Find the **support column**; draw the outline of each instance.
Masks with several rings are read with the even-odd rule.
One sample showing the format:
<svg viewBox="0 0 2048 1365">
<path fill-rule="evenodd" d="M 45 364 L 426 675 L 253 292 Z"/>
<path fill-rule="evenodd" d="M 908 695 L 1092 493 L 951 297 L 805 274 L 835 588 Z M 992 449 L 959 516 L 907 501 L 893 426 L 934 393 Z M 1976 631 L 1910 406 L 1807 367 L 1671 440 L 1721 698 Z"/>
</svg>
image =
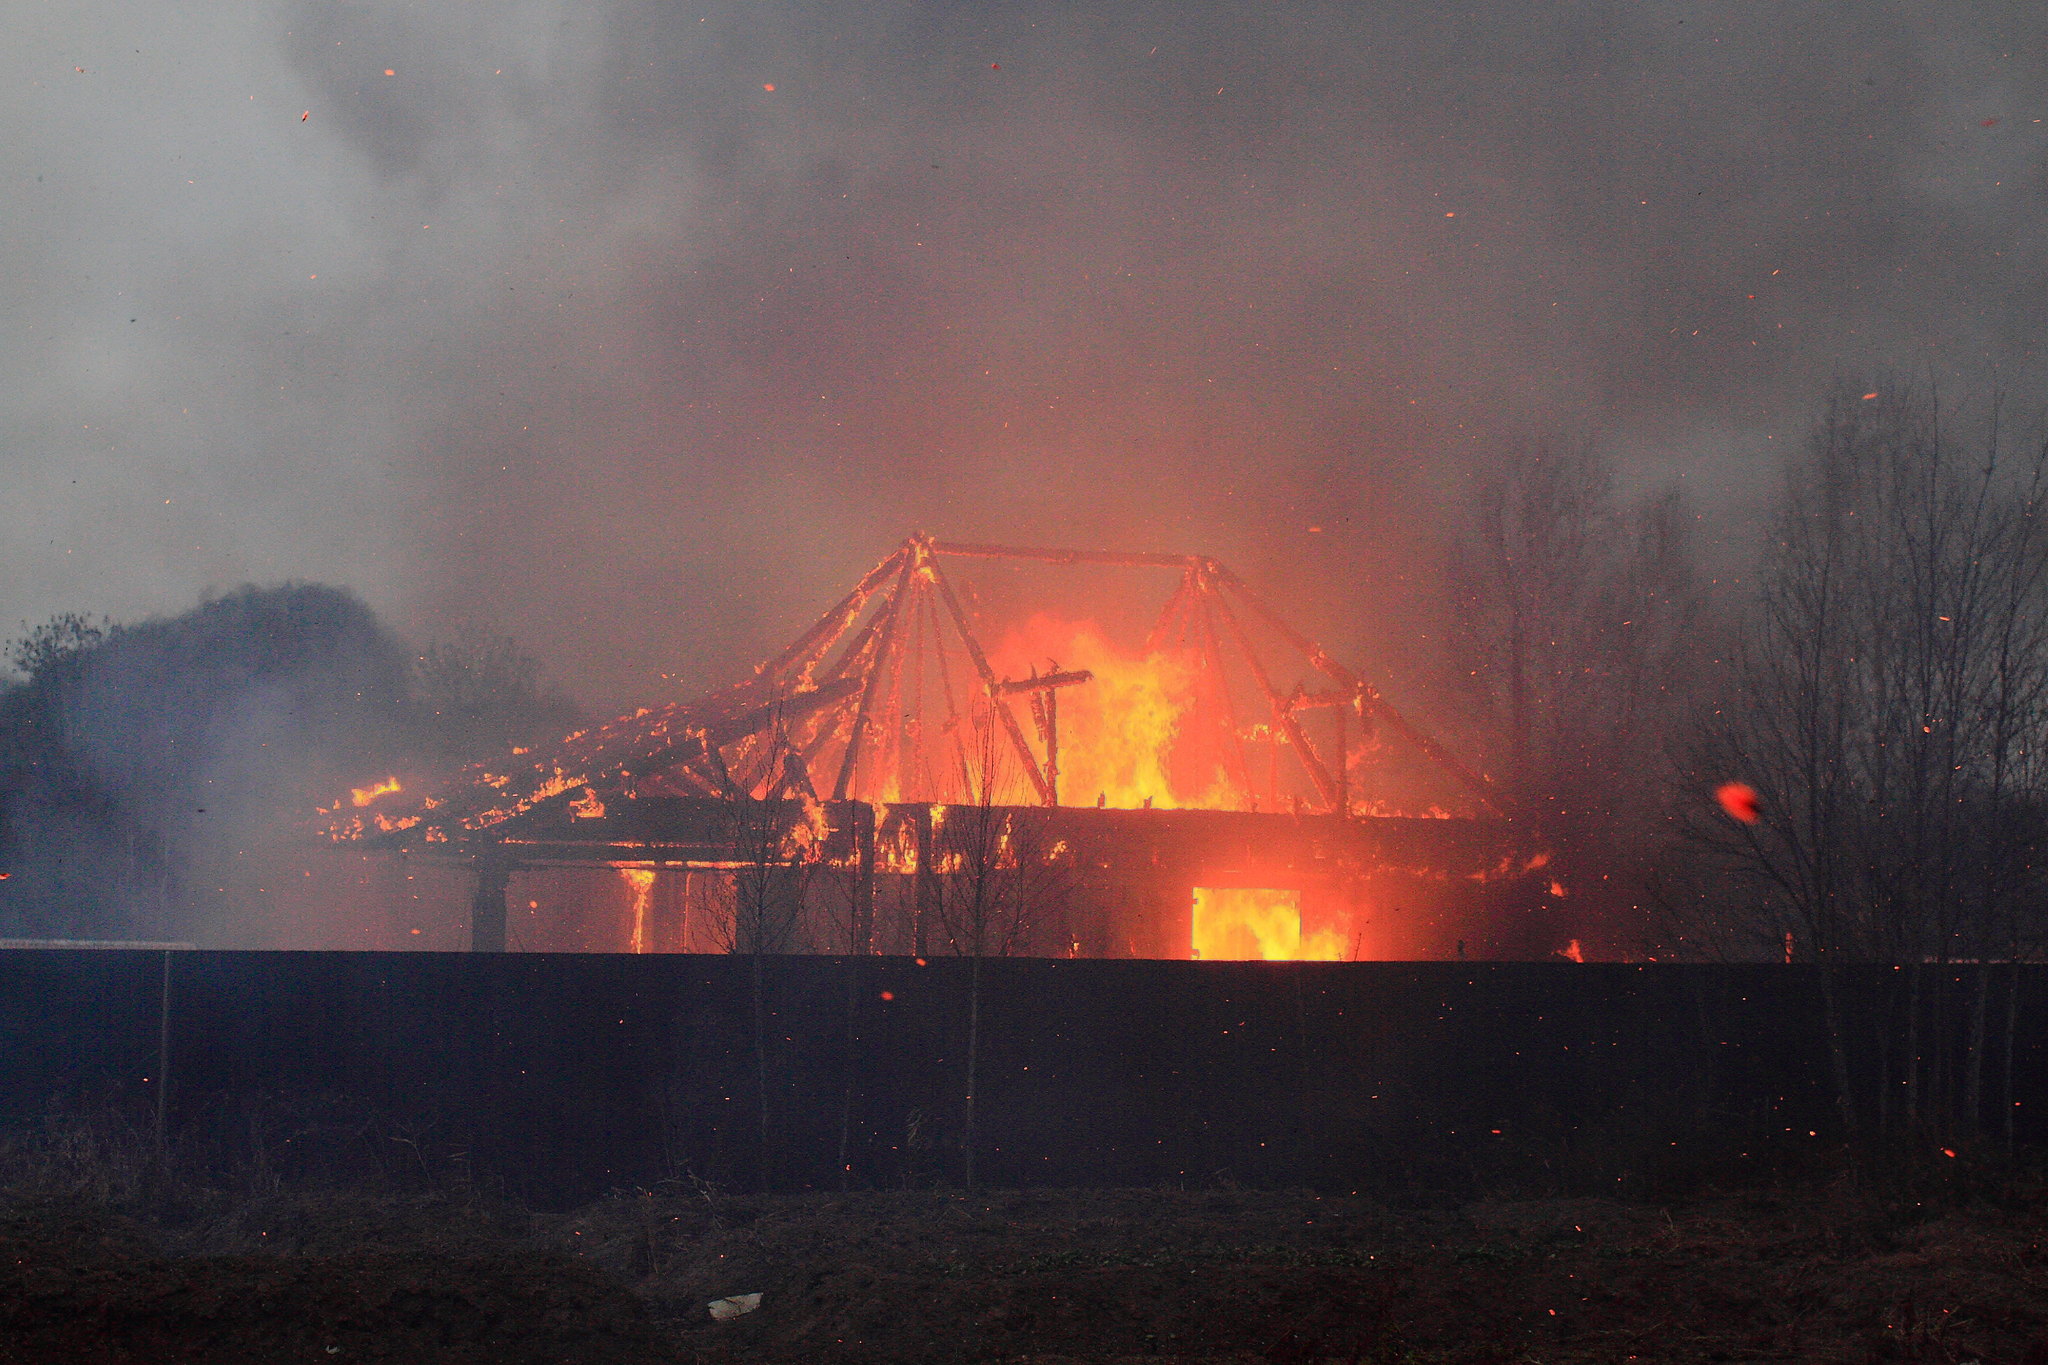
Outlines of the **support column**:
<svg viewBox="0 0 2048 1365">
<path fill-rule="evenodd" d="M 864 800 L 851 803 L 850 819 L 854 841 L 856 861 L 851 920 L 850 951 L 856 954 L 871 954 L 875 951 L 874 930 L 876 839 L 875 807 Z"/>
<path fill-rule="evenodd" d="M 937 851 L 930 805 L 913 806 L 911 817 L 916 840 L 917 866 L 913 880 L 912 951 L 915 956 L 927 958 L 929 937 L 938 906 L 939 889 L 935 862 Z"/>
<path fill-rule="evenodd" d="M 500 850 L 492 850 L 479 855 L 474 861 L 476 885 L 471 908 L 471 935 L 470 950 L 474 952 L 505 952 L 507 945 L 507 892 L 512 865 Z"/>
</svg>

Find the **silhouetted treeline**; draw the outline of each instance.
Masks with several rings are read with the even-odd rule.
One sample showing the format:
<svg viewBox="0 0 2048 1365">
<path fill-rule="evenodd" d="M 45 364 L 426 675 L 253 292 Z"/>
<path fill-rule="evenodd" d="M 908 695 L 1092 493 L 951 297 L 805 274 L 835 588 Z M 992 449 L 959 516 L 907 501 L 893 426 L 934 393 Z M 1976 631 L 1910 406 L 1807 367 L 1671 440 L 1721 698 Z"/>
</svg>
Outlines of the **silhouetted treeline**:
<svg viewBox="0 0 2048 1365">
<path fill-rule="evenodd" d="M 390 771 L 428 771 L 573 722 L 573 708 L 539 688 L 532 664 L 506 643 L 440 645 L 416 654 L 355 597 L 334 587 L 245 587 L 175 617 L 118 626 L 69 614 L 27 631 L 8 651 L 16 676 L 0 687 L 0 908 L 0 935 L 15 937 L 207 939 L 219 901 L 237 884 L 259 885 L 276 872 L 282 846 L 308 837 L 311 807 Z"/>
<path fill-rule="evenodd" d="M 1538 451 L 1506 461 L 1475 485 L 1454 567 L 1453 687 L 1475 741 L 1520 819 L 1575 817 L 1576 872 L 1599 883 L 1557 889 L 1604 899 L 1618 947 L 1663 955 L 1817 962 L 1841 1120 L 1849 1131 L 2011 1134 L 2017 971 L 1900 972 L 1881 1029 L 1843 1030 L 1836 971 L 1848 965 L 2037 962 L 2048 945 L 2048 716 L 2048 446 L 2015 449 L 1996 407 L 1967 416 L 1907 383 L 1840 387 L 1826 402 L 1807 443 L 1788 454 L 1760 550 L 1739 591 L 1703 592 L 1682 506 L 1669 496 L 1629 509 L 1615 496 L 1611 471 L 1591 454 Z M 1750 789 L 1756 806 L 1715 800 L 1724 783 Z"/>
<path fill-rule="evenodd" d="M 1695 515 L 1675 490 L 1632 502 L 1619 492 L 1611 463 L 1587 449 L 1537 446 L 1507 453 L 1473 479 L 1447 553 L 1446 675 L 1439 704 L 1453 734 L 1497 789 L 1510 817 L 1543 826 L 1558 856 L 1552 886 L 1561 908 L 1593 954 L 1639 956 L 1654 949 L 1644 906 L 1671 837 L 1672 777 L 1666 753 L 1715 679 L 1717 624 L 1696 560 Z"/>
</svg>

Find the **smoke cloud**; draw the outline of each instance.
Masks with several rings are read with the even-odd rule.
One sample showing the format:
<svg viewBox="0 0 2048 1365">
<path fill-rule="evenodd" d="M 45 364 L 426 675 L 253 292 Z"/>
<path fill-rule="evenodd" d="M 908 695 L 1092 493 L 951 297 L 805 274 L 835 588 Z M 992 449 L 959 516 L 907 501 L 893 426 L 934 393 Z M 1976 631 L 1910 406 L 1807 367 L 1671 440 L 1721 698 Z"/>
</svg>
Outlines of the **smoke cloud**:
<svg viewBox="0 0 2048 1365">
<path fill-rule="evenodd" d="M 127 618 L 182 609 L 209 587 L 291 578 L 345 584 L 416 639 L 467 629 L 515 634 L 596 707 L 685 694 L 768 652 L 905 533 L 1216 552 L 1286 599 L 1305 625 L 1368 665 L 1412 651 L 1444 493 L 1510 441 L 1562 431 L 1611 452 L 1631 488 L 1683 478 L 1719 534 L 1739 541 L 1832 375 L 1892 369 L 2032 402 L 2041 376 L 2048 20 L 2037 6 L 1589 4 L 1533 12 L 1499 7 L 714 4 L 72 6 L 21 13 L 0 50 L 4 359 L 1 621 L 82 609 Z"/>
</svg>

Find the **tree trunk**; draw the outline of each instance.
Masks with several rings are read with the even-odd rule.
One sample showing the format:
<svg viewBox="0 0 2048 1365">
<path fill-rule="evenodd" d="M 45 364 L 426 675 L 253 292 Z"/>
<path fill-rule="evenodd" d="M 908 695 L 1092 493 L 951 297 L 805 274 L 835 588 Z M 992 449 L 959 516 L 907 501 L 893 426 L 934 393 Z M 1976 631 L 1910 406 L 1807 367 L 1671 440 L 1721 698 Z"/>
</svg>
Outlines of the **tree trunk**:
<svg viewBox="0 0 2048 1365">
<path fill-rule="evenodd" d="M 758 949 L 750 954 L 752 991 L 752 1028 L 756 1066 L 758 1110 L 758 1156 L 759 1186 L 764 1192 L 771 1186 L 770 1125 L 767 1057 L 766 1041 L 764 967 L 761 953 Z"/>
<path fill-rule="evenodd" d="M 1880 1141 L 1888 1139 L 1893 1131 L 1894 1090 L 1896 1085 L 1893 1039 L 1894 1030 L 1892 1023 L 1898 1016 L 1902 985 L 1895 974 L 1885 993 L 1885 1005 L 1878 1022 L 1877 1052 L 1879 1068 L 1875 1130 Z"/>
<path fill-rule="evenodd" d="M 1974 1136 L 1983 1132 L 1982 1095 L 1983 1056 L 1986 1040 L 1989 987 L 1988 966 L 1979 964 L 1973 974 L 1969 1039 L 1962 1114 L 1965 1134 Z"/>
<path fill-rule="evenodd" d="M 976 1090 L 978 1077 L 978 1045 L 982 957 L 978 951 L 971 959 L 969 1011 L 969 1025 L 966 1054 L 966 1081 L 962 1138 L 963 1160 L 963 1183 L 969 1192 L 975 1189 Z"/>
<path fill-rule="evenodd" d="M 856 1022 L 861 971 L 861 962 L 857 956 L 849 956 L 847 964 L 848 976 L 842 1062 L 844 1077 L 838 1144 L 839 1188 L 845 1193 L 850 1187 L 850 1141 L 856 1071 L 855 1062 Z"/>
<path fill-rule="evenodd" d="M 1838 1114 L 1845 1138 L 1853 1142 L 1858 1131 L 1850 1081 L 1847 1053 L 1843 1038 L 1834 965 L 1824 962 L 1818 965 L 1831 1072 Z"/>
<path fill-rule="evenodd" d="M 2006 1153 L 2009 1158 L 2015 1150 L 2016 1129 L 2015 1072 L 2016 1028 L 2021 970 L 2020 962 L 2016 960 L 2010 966 L 2005 1007 L 2002 1089 L 2003 1108 L 2002 1131 Z"/>
<path fill-rule="evenodd" d="M 1918 964 L 1909 962 L 1906 966 L 1908 978 L 1908 997 L 1903 1062 L 1905 1069 L 1906 1111 L 1905 1115 L 1906 1127 L 1909 1132 L 1917 1132 L 1921 1124 L 1922 1105 L 1919 1030 L 1921 985 Z"/>
</svg>

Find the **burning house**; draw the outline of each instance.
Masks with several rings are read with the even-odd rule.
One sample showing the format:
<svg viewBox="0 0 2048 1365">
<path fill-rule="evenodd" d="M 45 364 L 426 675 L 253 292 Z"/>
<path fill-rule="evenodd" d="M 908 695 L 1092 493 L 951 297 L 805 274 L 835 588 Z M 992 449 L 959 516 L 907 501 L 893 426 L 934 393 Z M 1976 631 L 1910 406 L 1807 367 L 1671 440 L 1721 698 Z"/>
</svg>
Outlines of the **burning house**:
<svg viewBox="0 0 2048 1365">
<path fill-rule="evenodd" d="M 386 780 L 321 813 L 338 844 L 399 855 L 410 866 L 461 871 L 470 889 L 469 946 L 479 950 L 656 952 L 733 950 L 1294 959 L 1543 955 L 1556 935 L 1543 907 L 1561 893 L 1540 834 L 1477 775 L 1361 678 L 1300 633 L 1229 568 L 1206 556 L 1024 549 L 910 536 L 799 637 L 741 682 L 693 701 L 647 709 L 462 772 L 422 797 Z M 1096 589 L 1087 615 L 1057 610 L 1079 579 Z"/>
</svg>

